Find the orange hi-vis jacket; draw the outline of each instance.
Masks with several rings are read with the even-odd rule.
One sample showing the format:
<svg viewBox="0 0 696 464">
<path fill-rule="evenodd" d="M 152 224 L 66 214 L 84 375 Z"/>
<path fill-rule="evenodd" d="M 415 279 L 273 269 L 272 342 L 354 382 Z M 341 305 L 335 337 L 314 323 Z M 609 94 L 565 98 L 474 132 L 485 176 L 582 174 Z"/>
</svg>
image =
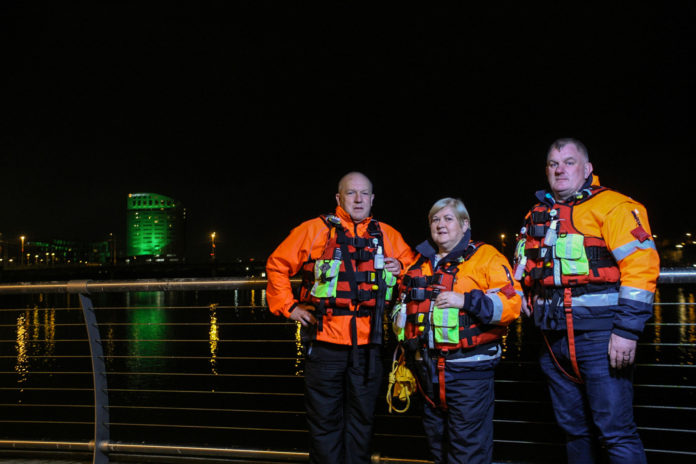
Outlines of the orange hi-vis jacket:
<svg viewBox="0 0 696 464">
<path fill-rule="evenodd" d="M 335 234 L 337 228 L 330 221 L 336 221 L 347 238 L 372 240 L 375 226 L 380 233 L 380 240 L 383 256 L 395 258 L 400 261 L 403 273 L 415 259 L 415 254 L 395 229 L 384 223 L 378 222 L 369 217 L 355 224 L 349 214 L 338 205 L 334 217 L 320 217 L 309 220 L 294 228 L 289 235 L 273 252 L 268 259 L 266 267 L 268 282 L 266 297 L 271 313 L 288 317 L 296 305 L 301 302 L 309 303 L 317 306 L 317 298 L 313 297 L 306 289 L 302 288 L 299 295 L 295 295 L 289 279 L 303 270 L 305 274 L 313 274 L 316 261 L 333 254 L 326 247 L 336 243 Z M 311 337 L 319 341 L 342 345 L 364 345 L 370 343 L 371 331 L 375 300 L 367 301 L 343 298 L 334 308 L 327 304 L 321 313 L 315 312 L 318 322 Z M 351 261 L 353 269 L 359 270 L 360 264 L 354 257 Z M 351 246 L 349 254 L 357 253 L 356 249 Z M 344 274 L 342 264 L 340 275 Z"/>
<path fill-rule="evenodd" d="M 452 252 L 437 263 L 437 267 L 433 268 L 434 249 L 429 242 L 424 242 L 416 248 L 423 255 L 404 277 L 400 289 L 401 297 L 407 306 L 407 322 L 404 336 L 406 340 L 417 340 L 419 345 L 427 346 L 430 338 L 431 347 L 443 352 L 460 349 L 466 350 L 481 345 L 498 341 L 507 333 L 507 326 L 519 316 L 521 304 L 522 289 L 519 283 L 513 279 L 511 268 L 507 259 L 493 247 L 486 244 L 468 242 L 468 234 Z M 440 292 L 453 291 L 464 295 L 464 308 L 441 309 L 433 307 L 432 303 Z M 449 313 L 453 311 L 452 317 L 433 316 L 433 311 Z M 455 327 L 458 333 L 446 334 L 452 332 L 451 327 Z"/>
<path fill-rule="evenodd" d="M 565 202 L 556 202 L 550 192 L 540 191 L 535 194 L 540 202 L 526 216 L 516 254 L 516 274 L 533 297 L 535 323 L 545 330 L 566 330 L 564 304 L 571 306 L 574 330 L 610 330 L 622 337 L 635 340 L 642 333 L 645 323 L 652 316 L 652 304 L 659 274 L 659 258 L 651 233 L 646 210 L 643 205 L 620 193 L 600 186 L 598 177 L 591 175 L 579 193 Z M 566 288 L 570 289 L 570 295 L 564 303 L 563 294 Z"/>
</svg>

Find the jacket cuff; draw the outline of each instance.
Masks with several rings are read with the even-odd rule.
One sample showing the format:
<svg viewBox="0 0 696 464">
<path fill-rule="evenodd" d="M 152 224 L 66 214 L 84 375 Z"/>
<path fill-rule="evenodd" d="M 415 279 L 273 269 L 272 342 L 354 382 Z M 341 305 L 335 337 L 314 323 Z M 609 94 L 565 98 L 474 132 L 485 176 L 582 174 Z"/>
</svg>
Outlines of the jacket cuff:
<svg viewBox="0 0 696 464">
<path fill-rule="evenodd" d="M 471 306 L 472 297 L 470 292 L 467 292 L 463 294 L 464 296 L 464 303 L 462 309 L 467 310 L 469 310 Z"/>
<path fill-rule="evenodd" d="M 638 340 L 639 336 L 639 334 L 616 327 L 614 327 L 612 331 L 612 333 L 624 338 L 632 340 Z"/>
</svg>

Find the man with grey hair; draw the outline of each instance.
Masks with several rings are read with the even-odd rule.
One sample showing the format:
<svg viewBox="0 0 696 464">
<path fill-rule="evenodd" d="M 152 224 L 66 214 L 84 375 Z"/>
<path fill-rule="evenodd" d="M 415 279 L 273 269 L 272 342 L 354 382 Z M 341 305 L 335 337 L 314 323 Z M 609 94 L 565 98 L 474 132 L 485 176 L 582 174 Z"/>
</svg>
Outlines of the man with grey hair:
<svg viewBox="0 0 696 464">
<path fill-rule="evenodd" d="M 633 417 L 633 373 L 637 341 L 652 313 L 652 305 L 659 269 L 659 259 L 650 231 L 646 209 L 633 199 L 600 185 L 584 144 L 575 139 L 559 139 L 552 144 L 547 154 L 546 171 L 549 189 L 536 192 L 537 203 L 526 216 L 516 251 L 516 278 L 522 282 L 526 296 L 522 309 L 542 331 L 546 346 L 540 358 L 540 364 L 546 376 L 557 421 L 566 433 L 568 463 L 595 463 L 599 441 L 606 447 L 611 463 L 646 463 L 646 457 Z"/>
</svg>

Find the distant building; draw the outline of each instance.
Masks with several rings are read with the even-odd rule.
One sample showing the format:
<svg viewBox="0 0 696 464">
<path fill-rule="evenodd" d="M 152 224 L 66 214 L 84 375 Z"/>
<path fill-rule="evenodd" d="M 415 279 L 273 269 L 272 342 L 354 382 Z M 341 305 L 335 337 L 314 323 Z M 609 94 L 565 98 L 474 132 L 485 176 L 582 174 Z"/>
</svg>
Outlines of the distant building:
<svg viewBox="0 0 696 464">
<path fill-rule="evenodd" d="M 129 259 L 149 261 L 176 261 L 184 259 L 185 243 L 184 233 L 185 229 L 186 213 L 185 209 L 178 201 L 166 196 L 154 193 L 132 193 L 128 195 L 127 214 L 126 253 Z"/>
<path fill-rule="evenodd" d="M 25 249 L 27 255 L 24 261 L 26 265 L 39 264 L 107 264 L 111 262 L 112 258 L 112 251 L 111 242 L 107 240 L 103 241 L 82 241 L 54 239 L 46 241 L 35 241 L 27 242 Z"/>
<path fill-rule="evenodd" d="M 0 239 L 0 267 L 45 266 L 90 265 L 102 265 L 112 263 L 114 258 L 113 240 L 95 241 L 86 241 L 55 239 L 47 240 L 4 242 Z"/>
</svg>

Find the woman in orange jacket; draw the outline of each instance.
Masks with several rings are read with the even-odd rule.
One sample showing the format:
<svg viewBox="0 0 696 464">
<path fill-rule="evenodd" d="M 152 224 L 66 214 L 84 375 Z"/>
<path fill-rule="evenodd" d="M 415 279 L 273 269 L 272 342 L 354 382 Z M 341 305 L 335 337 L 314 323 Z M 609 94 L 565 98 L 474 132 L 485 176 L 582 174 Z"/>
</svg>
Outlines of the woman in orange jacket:
<svg viewBox="0 0 696 464">
<path fill-rule="evenodd" d="M 494 369 L 502 356 L 501 340 L 509 324 L 519 316 L 521 301 L 521 286 L 513 279 L 510 265 L 506 258 L 490 245 L 471 241 L 470 218 L 460 199 L 444 198 L 434 204 L 428 216 L 432 241 L 425 241 L 416 248 L 420 257 L 403 278 L 399 291 L 400 305 L 393 313 L 397 321 L 395 327 L 406 348 L 426 399 L 424 407 L 423 424 L 435 463 L 490 463 L 492 458 L 494 393 L 493 389 Z"/>
</svg>

